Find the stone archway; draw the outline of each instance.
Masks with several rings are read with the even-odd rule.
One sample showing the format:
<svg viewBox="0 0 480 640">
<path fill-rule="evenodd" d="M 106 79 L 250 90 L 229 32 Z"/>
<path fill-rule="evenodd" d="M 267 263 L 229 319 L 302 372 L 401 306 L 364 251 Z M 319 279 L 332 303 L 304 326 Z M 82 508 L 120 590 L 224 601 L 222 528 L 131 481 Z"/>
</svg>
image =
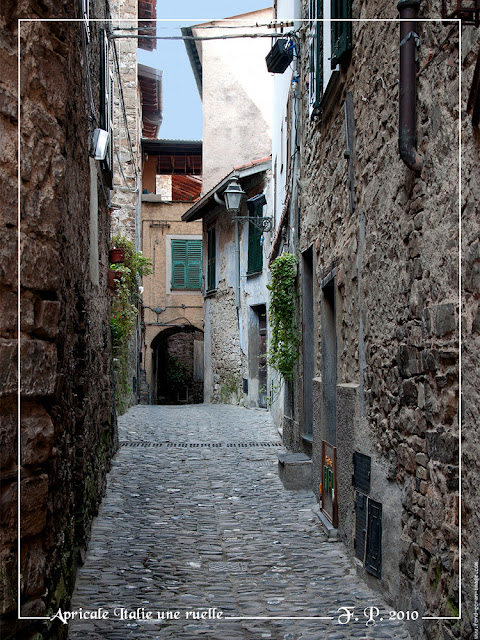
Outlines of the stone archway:
<svg viewBox="0 0 480 640">
<path fill-rule="evenodd" d="M 160 332 L 151 342 L 152 354 L 152 404 L 175 404 L 198 403 L 203 402 L 203 345 L 204 335 L 202 330 L 192 326 L 170 327 Z"/>
</svg>

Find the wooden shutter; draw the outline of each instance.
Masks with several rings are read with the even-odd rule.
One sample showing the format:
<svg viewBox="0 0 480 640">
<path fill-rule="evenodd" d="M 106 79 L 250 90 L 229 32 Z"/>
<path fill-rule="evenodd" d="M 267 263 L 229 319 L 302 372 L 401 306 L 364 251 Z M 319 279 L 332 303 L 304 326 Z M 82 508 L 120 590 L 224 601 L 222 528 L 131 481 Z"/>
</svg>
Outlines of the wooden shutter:
<svg viewBox="0 0 480 640">
<path fill-rule="evenodd" d="M 347 52 L 351 50 L 352 46 L 352 22 L 331 22 L 332 46 L 331 68 L 334 69 L 344 58 Z M 349 19 L 352 17 L 351 6 L 351 0 L 331 0 L 331 4 L 332 18 L 340 19 L 342 18 Z"/>
<path fill-rule="evenodd" d="M 354 541 L 355 555 L 363 564 L 365 557 L 365 546 L 367 526 L 367 496 L 357 491 L 355 494 L 355 536 Z"/>
<path fill-rule="evenodd" d="M 248 274 L 260 272 L 263 268 L 263 247 L 261 243 L 262 234 L 262 230 L 258 228 L 255 224 L 249 221 L 248 250 L 248 268 L 247 272 Z M 263 207 L 259 207 L 254 210 L 253 215 L 261 220 L 262 216 L 262 211 Z"/>
<path fill-rule="evenodd" d="M 318 108 L 323 92 L 323 56 L 322 37 L 323 23 L 315 20 L 323 18 L 323 0 L 309 0 L 309 18 L 310 22 L 309 43 L 309 114 L 314 116 Z"/>
<path fill-rule="evenodd" d="M 172 276 L 171 285 L 172 289 L 201 289 L 201 283 L 202 245 L 201 240 L 172 239 Z"/>
<path fill-rule="evenodd" d="M 174 239 L 172 242 L 172 278 L 171 285 L 172 289 L 182 289 L 186 288 L 187 251 L 186 240 L 180 240 Z"/>
<path fill-rule="evenodd" d="M 207 291 L 213 291 L 216 287 L 216 248 L 215 227 L 211 227 L 208 231 L 208 245 L 207 268 Z"/>
<path fill-rule="evenodd" d="M 187 240 L 187 254 L 186 277 L 186 289 L 201 289 L 202 258 L 202 240 Z"/>
<path fill-rule="evenodd" d="M 368 512 L 367 533 L 366 548 L 365 567 L 368 572 L 378 578 L 381 578 L 382 552 L 381 541 L 382 543 L 382 504 L 369 499 L 368 504 Z"/>
</svg>

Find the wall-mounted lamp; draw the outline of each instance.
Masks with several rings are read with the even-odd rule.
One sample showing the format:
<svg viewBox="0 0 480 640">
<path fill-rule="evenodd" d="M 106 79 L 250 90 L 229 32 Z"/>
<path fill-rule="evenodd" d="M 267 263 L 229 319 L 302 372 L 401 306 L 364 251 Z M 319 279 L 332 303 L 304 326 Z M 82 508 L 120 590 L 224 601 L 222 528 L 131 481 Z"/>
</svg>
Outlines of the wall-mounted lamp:
<svg viewBox="0 0 480 640">
<path fill-rule="evenodd" d="M 229 212 L 234 213 L 238 212 L 241 204 L 242 196 L 246 195 L 241 186 L 237 178 L 233 177 L 229 182 L 228 186 L 223 193 L 224 197 L 224 202 L 226 207 Z"/>
</svg>

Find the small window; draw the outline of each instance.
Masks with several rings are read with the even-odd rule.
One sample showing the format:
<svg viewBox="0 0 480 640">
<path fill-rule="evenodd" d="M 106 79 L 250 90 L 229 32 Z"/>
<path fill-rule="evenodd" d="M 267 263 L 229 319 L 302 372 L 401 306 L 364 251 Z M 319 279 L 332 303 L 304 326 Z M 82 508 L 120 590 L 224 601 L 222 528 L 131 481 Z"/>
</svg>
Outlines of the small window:
<svg viewBox="0 0 480 640">
<path fill-rule="evenodd" d="M 177 290 L 181 289 L 196 290 L 201 290 L 202 240 L 172 239 L 172 275 L 171 288 Z"/>
<path fill-rule="evenodd" d="M 347 52 L 351 50 L 352 46 L 352 22 L 332 22 L 331 29 L 331 68 L 334 69 L 344 58 Z M 332 0 L 332 19 L 339 19 L 343 18 L 347 19 L 351 19 L 352 14 L 351 7 L 351 0 Z"/>
<path fill-rule="evenodd" d="M 352 13 L 351 8 L 353 0 L 310 0 L 308 17 L 310 22 L 309 41 L 309 116 L 318 114 L 323 96 L 333 72 L 337 68 L 338 64 L 344 61 L 347 54 L 352 49 L 352 22 L 331 22 L 329 18 L 339 20 L 343 18 L 347 20 L 351 19 Z M 323 18 L 326 22 L 315 21 Z"/>
<path fill-rule="evenodd" d="M 309 22 L 309 74 L 308 78 L 309 82 L 309 114 L 313 115 L 318 108 L 321 97 L 323 65 L 322 60 L 322 22 L 315 20 L 320 20 L 323 16 L 323 0 L 309 0 L 309 12 L 308 16 Z"/>
<path fill-rule="evenodd" d="M 216 239 L 215 228 L 213 225 L 208 231 L 208 245 L 207 268 L 207 291 L 212 291 L 216 289 Z"/>
</svg>

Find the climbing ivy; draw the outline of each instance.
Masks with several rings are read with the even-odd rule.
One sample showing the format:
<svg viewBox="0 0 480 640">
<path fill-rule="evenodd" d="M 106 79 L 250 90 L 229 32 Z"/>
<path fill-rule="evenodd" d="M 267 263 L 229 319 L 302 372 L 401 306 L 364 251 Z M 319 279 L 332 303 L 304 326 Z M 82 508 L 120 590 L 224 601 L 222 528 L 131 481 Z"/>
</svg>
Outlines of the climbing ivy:
<svg viewBox="0 0 480 640">
<path fill-rule="evenodd" d="M 294 254 L 283 254 L 275 259 L 270 266 L 271 283 L 266 286 L 270 292 L 269 317 L 269 322 L 271 329 L 271 335 L 269 344 L 268 359 L 269 363 L 280 372 L 285 380 L 293 381 L 295 363 L 299 356 L 300 340 L 299 330 L 296 319 L 296 290 L 295 286 L 296 268 L 298 260 Z"/>
<path fill-rule="evenodd" d="M 140 297 L 138 286 L 138 278 L 152 273 L 151 261 L 135 250 L 135 244 L 126 238 L 116 235 L 113 239 L 113 247 L 125 249 L 125 262 L 120 264 L 113 264 L 109 267 L 118 272 L 117 286 L 113 295 L 110 319 L 110 325 L 116 365 L 116 377 L 115 394 L 117 411 L 120 415 L 128 409 L 127 399 L 131 391 L 129 383 L 129 341 L 135 328 L 138 312 L 137 308 Z"/>
</svg>

